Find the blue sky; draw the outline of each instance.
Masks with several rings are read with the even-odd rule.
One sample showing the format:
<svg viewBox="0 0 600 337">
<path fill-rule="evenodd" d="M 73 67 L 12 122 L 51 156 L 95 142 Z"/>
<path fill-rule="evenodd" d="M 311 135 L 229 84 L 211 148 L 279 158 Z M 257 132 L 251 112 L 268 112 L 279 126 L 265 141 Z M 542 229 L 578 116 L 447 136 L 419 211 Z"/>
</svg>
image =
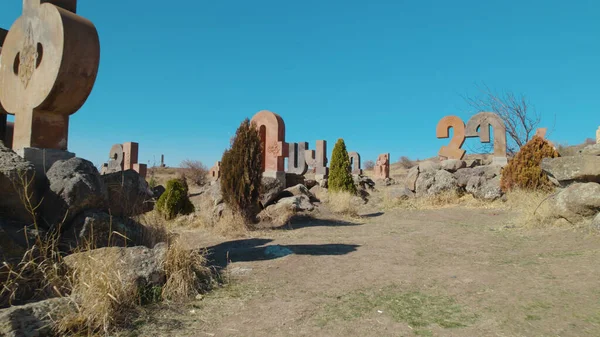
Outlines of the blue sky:
<svg viewBox="0 0 600 337">
<path fill-rule="evenodd" d="M 317 139 L 327 139 L 330 153 L 336 138 L 345 138 L 348 149 L 361 153 L 363 161 L 376 158 L 379 153 L 390 152 L 393 161 L 403 155 L 414 158 L 435 156 L 439 148 L 449 142 L 435 138 L 436 123 L 445 115 L 459 115 L 466 122 L 473 112 L 461 96 L 478 94 L 477 85 L 484 83 L 495 91 L 508 90 L 526 95 L 543 117 L 542 125 L 552 128 L 548 138 L 556 142 L 574 144 L 594 136 L 600 120 L 600 2 L 592 0 L 558 1 L 554 0 L 358 1 L 261 1 L 116 1 L 79 0 L 78 13 L 95 23 L 100 35 L 101 55 L 99 75 L 93 91 L 84 107 L 71 117 L 69 149 L 97 164 L 104 161 L 112 144 L 130 141 L 140 142 L 140 163 L 151 163 L 165 153 L 167 165 L 176 166 L 185 158 L 201 160 L 210 166 L 219 159 L 240 122 L 262 109 L 274 111 L 285 119 L 288 142 L 308 141 L 313 150 Z M 4 0 L 0 6 L 0 27 L 8 29 L 21 12 L 21 0 Z"/>
</svg>

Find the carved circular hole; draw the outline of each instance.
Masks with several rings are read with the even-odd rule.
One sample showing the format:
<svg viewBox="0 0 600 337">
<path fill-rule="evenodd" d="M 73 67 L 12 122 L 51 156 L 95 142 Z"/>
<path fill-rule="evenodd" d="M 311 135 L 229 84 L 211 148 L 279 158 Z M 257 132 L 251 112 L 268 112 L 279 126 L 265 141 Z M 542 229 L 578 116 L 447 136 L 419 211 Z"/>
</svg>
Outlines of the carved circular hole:
<svg viewBox="0 0 600 337">
<path fill-rule="evenodd" d="M 17 53 L 15 57 L 15 59 L 13 65 L 13 71 L 15 75 L 18 75 L 19 71 L 20 63 L 20 53 Z"/>
<path fill-rule="evenodd" d="M 43 47 L 41 43 L 37 43 L 37 54 L 36 67 L 37 69 L 40 65 L 42 61 L 43 55 Z"/>
<path fill-rule="evenodd" d="M 112 157 L 112 160 L 117 160 L 118 156 L 115 152 Z"/>
</svg>

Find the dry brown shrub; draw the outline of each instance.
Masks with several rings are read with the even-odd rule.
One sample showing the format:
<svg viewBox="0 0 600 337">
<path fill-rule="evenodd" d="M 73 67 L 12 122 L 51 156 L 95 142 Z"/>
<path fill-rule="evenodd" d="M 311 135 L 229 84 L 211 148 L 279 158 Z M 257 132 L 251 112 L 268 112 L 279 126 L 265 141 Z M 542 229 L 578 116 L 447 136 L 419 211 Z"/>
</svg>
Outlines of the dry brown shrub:
<svg viewBox="0 0 600 337">
<path fill-rule="evenodd" d="M 208 182 L 208 178 L 209 170 L 201 161 L 195 160 L 185 159 L 180 165 L 183 170 L 182 173 L 185 178 L 192 183 L 198 186 L 204 186 Z"/>
<path fill-rule="evenodd" d="M 328 192 L 326 195 L 322 196 L 322 201 L 328 206 L 331 211 L 335 213 L 352 217 L 358 217 L 358 209 L 363 201 L 360 198 L 353 194 L 346 192 Z"/>
<path fill-rule="evenodd" d="M 396 208 L 417 210 L 434 209 L 459 206 L 473 208 L 490 208 L 497 207 L 500 201 L 491 202 L 479 200 L 475 198 L 470 194 L 461 195 L 453 191 L 448 191 L 437 195 L 416 197 L 405 199 L 400 199 L 392 197 L 389 192 L 384 192 L 382 203 L 386 209 L 392 209 Z"/>
<path fill-rule="evenodd" d="M 538 136 L 534 136 L 530 141 L 526 143 L 509 163 L 503 168 L 501 176 L 501 188 L 505 192 L 515 188 L 531 190 L 551 190 L 553 187 L 546 174 L 541 170 L 541 161 L 545 158 L 554 158 L 560 155 L 549 142 Z"/>
<path fill-rule="evenodd" d="M 213 285 L 212 271 L 207 267 L 206 254 L 206 250 L 192 250 L 186 249 L 180 240 L 176 240 L 169 245 L 163 267 L 167 276 L 167 280 L 162 290 L 161 297 L 165 300 L 181 302 L 209 290 Z"/>
</svg>

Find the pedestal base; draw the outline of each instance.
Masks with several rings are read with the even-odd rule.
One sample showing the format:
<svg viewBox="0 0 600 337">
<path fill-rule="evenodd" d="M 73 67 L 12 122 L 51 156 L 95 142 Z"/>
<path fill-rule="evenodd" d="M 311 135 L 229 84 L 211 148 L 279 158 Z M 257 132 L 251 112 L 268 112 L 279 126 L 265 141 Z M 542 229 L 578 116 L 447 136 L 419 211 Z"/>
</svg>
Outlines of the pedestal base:
<svg viewBox="0 0 600 337">
<path fill-rule="evenodd" d="M 75 153 L 72 153 L 67 151 L 52 149 L 48 149 L 34 148 L 28 147 L 30 148 L 25 148 L 19 149 L 15 151 L 18 155 L 27 161 L 32 163 L 35 167 L 36 171 L 36 176 L 45 176 L 47 172 L 54 163 L 60 160 L 67 160 L 75 157 Z"/>
<path fill-rule="evenodd" d="M 502 167 L 506 166 L 508 162 L 508 161 L 507 157 L 493 157 L 492 161 L 492 165 L 498 165 Z"/>
</svg>

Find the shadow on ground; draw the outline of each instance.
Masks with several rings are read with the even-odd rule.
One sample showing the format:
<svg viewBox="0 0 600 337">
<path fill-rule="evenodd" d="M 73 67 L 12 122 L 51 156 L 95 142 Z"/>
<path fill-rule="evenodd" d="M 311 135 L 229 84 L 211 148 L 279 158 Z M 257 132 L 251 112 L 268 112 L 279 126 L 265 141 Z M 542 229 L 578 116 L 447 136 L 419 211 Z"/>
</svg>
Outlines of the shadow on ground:
<svg viewBox="0 0 600 337">
<path fill-rule="evenodd" d="M 289 245 L 266 245 L 274 240 L 268 239 L 261 239 L 255 238 L 230 241 L 226 242 L 207 248 L 208 252 L 207 258 L 211 265 L 220 268 L 226 267 L 228 263 L 271 260 L 293 254 L 298 255 L 327 256 L 348 254 L 357 250 L 360 245 L 346 244 L 321 244 Z"/>
<path fill-rule="evenodd" d="M 292 217 L 287 224 L 277 227 L 272 229 L 279 230 L 292 230 L 313 227 L 336 227 L 353 226 L 357 226 L 364 225 L 361 223 L 353 222 L 335 219 L 319 219 L 315 218 L 310 215 L 297 215 Z"/>
</svg>

